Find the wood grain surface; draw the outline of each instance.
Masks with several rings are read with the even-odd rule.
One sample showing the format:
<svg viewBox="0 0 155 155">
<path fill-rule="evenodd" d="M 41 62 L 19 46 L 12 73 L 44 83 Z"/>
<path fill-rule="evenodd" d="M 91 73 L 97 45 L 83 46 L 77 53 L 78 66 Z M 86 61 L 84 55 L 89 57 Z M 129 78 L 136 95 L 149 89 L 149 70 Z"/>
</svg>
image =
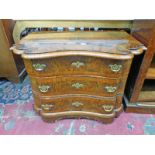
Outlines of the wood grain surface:
<svg viewBox="0 0 155 155">
<path fill-rule="evenodd" d="M 142 44 L 136 40 L 124 31 L 107 31 L 105 32 L 80 32 L 48 33 L 38 33 L 30 34 L 22 39 L 14 48 L 14 52 L 17 54 L 21 54 L 24 60 L 27 71 L 30 77 L 35 103 L 34 108 L 42 117 L 42 118 L 50 121 L 58 119 L 76 117 L 83 118 L 89 118 L 105 122 L 110 122 L 122 112 L 122 99 L 126 82 L 132 61 L 134 54 L 140 54 L 143 50 Z"/>
</svg>

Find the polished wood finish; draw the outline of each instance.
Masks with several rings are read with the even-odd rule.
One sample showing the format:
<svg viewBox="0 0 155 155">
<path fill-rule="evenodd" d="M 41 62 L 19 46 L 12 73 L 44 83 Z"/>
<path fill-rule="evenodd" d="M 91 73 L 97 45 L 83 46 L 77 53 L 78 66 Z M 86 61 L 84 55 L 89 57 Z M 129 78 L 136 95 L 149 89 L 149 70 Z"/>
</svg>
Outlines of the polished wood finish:
<svg viewBox="0 0 155 155">
<path fill-rule="evenodd" d="M 26 73 L 25 68 L 24 70 L 24 65 L 23 61 L 20 56 L 13 54 L 9 48 L 11 47 L 14 42 L 12 36 L 13 27 L 15 23 L 14 21 L 10 20 L 0 20 L 0 51 L 1 55 L 0 58 L 0 77 L 6 78 L 11 81 L 16 83 L 21 81 Z"/>
<path fill-rule="evenodd" d="M 127 33 L 123 31 L 119 31 L 87 32 L 80 32 L 75 32 L 42 32 L 32 33 L 22 39 L 19 44 L 16 45 L 16 48 L 12 48 L 16 54 L 20 54 L 23 58 L 28 59 L 33 59 L 42 58 L 63 56 L 74 55 L 79 55 L 104 57 L 112 57 L 116 59 L 129 59 L 134 55 L 132 54 L 138 55 L 142 53 L 143 51 L 143 45 L 138 41 L 137 40 L 133 41 L 134 39 L 132 36 Z M 64 49 L 63 54 L 64 52 L 64 55 L 60 54 L 62 49 Z M 36 38 L 38 38 L 36 43 L 35 37 Z M 92 51 L 95 51 L 95 55 L 93 54 L 94 52 Z M 111 55 L 111 54 L 115 54 L 116 55 Z M 40 48 L 37 47 L 39 46 Z"/>
<path fill-rule="evenodd" d="M 139 63 L 139 67 L 133 72 L 137 72 L 136 73 L 135 75 L 132 71 L 131 74 L 130 81 L 133 80 L 132 84 L 129 84 L 132 82 L 128 82 L 126 91 L 126 95 L 127 99 L 125 100 L 127 105 L 127 111 L 132 112 L 152 113 L 153 111 L 153 114 L 155 110 L 150 110 L 153 108 L 155 108 L 155 106 L 148 106 L 150 101 L 153 105 L 153 102 L 151 101 L 155 101 L 154 95 L 155 95 L 154 91 L 153 90 L 149 90 L 150 86 L 146 88 L 145 81 L 148 79 L 155 79 L 155 74 L 154 69 L 155 71 L 154 64 L 154 60 L 153 60 L 155 48 L 155 20 L 136 20 L 138 21 L 134 21 L 133 26 L 132 34 L 135 38 L 143 43 L 147 48 L 147 50 L 145 52 L 143 58 L 142 56 L 139 62 L 137 61 Z M 136 104 L 140 102 L 142 104 Z M 131 70 L 135 70 L 133 69 L 131 68 Z"/>
<path fill-rule="evenodd" d="M 36 33 L 30 34 L 22 39 L 16 46 L 11 49 L 17 54 L 21 54 L 24 60 L 27 71 L 30 77 L 35 103 L 34 108 L 44 119 L 52 121 L 58 119 L 76 117 L 80 117 L 89 118 L 108 123 L 113 121 L 114 117 L 117 117 L 122 110 L 122 99 L 126 82 L 134 54 L 140 54 L 143 50 L 143 45 L 125 32 L 123 31 L 112 32 L 108 31 L 106 32 L 80 32 L 42 33 Z"/>
<path fill-rule="evenodd" d="M 62 97 L 54 98 L 39 98 L 39 96 L 35 95 L 34 94 L 35 104 L 35 110 L 40 113 L 43 118 L 47 120 L 49 117 L 51 121 L 52 120 L 55 120 L 64 118 L 76 118 L 74 117 L 94 119 L 100 121 L 109 123 L 113 121 L 114 116 L 120 112 L 122 110 L 118 109 L 115 110 L 115 98 L 97 98 L 93 96 L 83 95 L 67 95 Z"/>
<path fill-rule="evenodd" d="M 42 77 L 43 76 L 47 76 L 47 77 L 51 76 L 70 75 L 83 75 L 100 76 L 107 77 L 105 76 L 112 77 L 119 77 L 123 75 L 127 75 L 126 70 L 128 70 L 128 65 L 129 67 L 131 62 L 130 59 L 126 60 L 119 60 L 107 58 L 94 57 L 90 56 L 79 56 L 75 55 L 77 56 L 63 56 L 54 58 L 40 59 L 34 59 L 30 60 L 28 59 L 24 59 L 25 63 L 25 65 L 29 74 L 29 75 Z M 41 71 L 36 71 L 38 70 L 34 67 L 39 64 L 41 65 L 45 65 L 44 69 Z M 120 65 L 120 70 L 118 67 L 118 71 L 112 71 L 112 67 L 116 67 L 114 66 L 119 67 Z"/>
<path fill-rule="evenodd" d="M 54 77 L 50 78 L 46 77 L 42 78 L 31 78 L 32 89 L 41 95 L 48 96 L 61 95 L 65 93 L 66 94 L 88 94 L 92 95 L 109 97 L 116 96 L 116 94 L 118 87 L 119 79 L 101 78 L 96 77 L 80 76 L 72 76 L 66 77 L 62 76 L 64 77 Z M 45 85 L 50 87 L 48 91 L 47 89 L 47 92 L 41 91 L 41 86 L 43 86 Z M 112 90 L 112 92 L 108 92 L 107 88 L 111 87 L 115 90 Z M 39 88 L 40 85 L 40 90 Z"/>
<path fill-rule="evenodd" d="M 83 111 L 90 112 L 101 113 L 107 114 L 112 112 L 110 111 L 114 111 L 115 105 L 115 98 L 97 98 L 90 96 L 86 95 L 80 96 L 81 95 L 77 96 L 71 95 L 70 96 L 66 95 L 67 96 L 56 98 L 48 98 L 50 97 L 44 98 L 40 98 L 40 103 L 39 101 L 37 102 L 38 104 L 37 106 L 41 108 L 43 111 L 47 112 L 52 111 L 56 112 L 71 111 Z M 39 98 L 36 94 L 36 100 Z M 45 106 L 46 104 L 46 108 Z"/>
</svg>

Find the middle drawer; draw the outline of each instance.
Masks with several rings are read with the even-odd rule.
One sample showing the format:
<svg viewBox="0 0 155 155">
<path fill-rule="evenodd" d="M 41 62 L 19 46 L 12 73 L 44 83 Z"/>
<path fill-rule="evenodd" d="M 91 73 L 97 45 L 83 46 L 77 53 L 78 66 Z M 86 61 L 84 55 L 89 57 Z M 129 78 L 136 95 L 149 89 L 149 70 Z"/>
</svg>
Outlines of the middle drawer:
<svg viewBox="0 0 155 155">
<path fill-rule="evenodd" d="M 46 77 L 42 78 L 38 77 L 31 77 L 32 90 L 40 94 L 38 95 L 46 96 L 50 96 L 68 94 L 85 94 L 99 96 L 111 97 L 116 95 L 118 87 L 119 81 L 119 79 L 105 78 L 88 77 L 74 76 L 70 76 L 66 77 Z"/>
</svg>

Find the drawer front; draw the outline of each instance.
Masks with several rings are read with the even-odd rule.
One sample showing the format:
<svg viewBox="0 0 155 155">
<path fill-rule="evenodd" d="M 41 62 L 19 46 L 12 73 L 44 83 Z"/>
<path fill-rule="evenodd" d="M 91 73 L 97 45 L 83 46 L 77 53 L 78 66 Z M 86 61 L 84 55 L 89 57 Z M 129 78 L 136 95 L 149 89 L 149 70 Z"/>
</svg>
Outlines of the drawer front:
<svg viewBox="0 0 155 155">
<path fill-rule="evenodd" d="M 45 112 L 51 112 L 55 113 L 57 112 L 74 111 L 79 111 L 92 112 L 104 114 L 105 113 L 111 113 L 114 111 L 115 107 L 116 98 L 111 98 L 105 99 L 107 98 L 102 99 L 96 98 L 91 97 L 91 98 L 86 96 L 84 97 L 79 97 L 71 96 L 73 97 L 55 98 L 56 99 L 50 98 L 45 98 L 43 99 L 35 96 L 35 103 L 36 103 L 38 108 L 39 108 Z"/>
<path fill-rule="evenodd" d="M 119 77 L 123 74 L 127 74 L 126 73 L 130 65 L 131 60 L 119 60 L 104 58 L 100 58 L 81 56 L 66 56 L 64 57 L 51 58 L 45 59 L 29 60 L 25 60 L 25 65 L 29 74 L 31 75 L 40 76 L 48 76 L 67 75 L 95 75 L 107 77 Z"/>
<path fill-rule="evenodd" d="M 88 77 L 84 77 L 73 76 L 69 77 L 64 77 L 50 78 L 46 77 L 42 78 L 32 78 L 31 76 L 32 90 L 39 93 L 39 95 L 46 96 L 50 96 L 68 94 L 87 94 L 92 95 L 109 97 L 116 96 L 117 91 L 118 87 L 119 79 L 98 78 Z"/>
</svg>

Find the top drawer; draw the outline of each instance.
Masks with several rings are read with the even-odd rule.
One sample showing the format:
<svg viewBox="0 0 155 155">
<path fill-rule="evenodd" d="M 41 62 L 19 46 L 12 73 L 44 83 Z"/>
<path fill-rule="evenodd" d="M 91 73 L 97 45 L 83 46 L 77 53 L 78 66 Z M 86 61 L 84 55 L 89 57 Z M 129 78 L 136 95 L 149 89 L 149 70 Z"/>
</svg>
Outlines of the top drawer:
<svg viewBox="0 0 155 155">
<path fill-rule="evenodd" d="M 120 60 L 104 58 L 100 58 L 84 56 L 63 56 L 61 57 L 51 58 L 41 59 L 37 59 L 29 60 L 25 59 L 25 65 L 29 74 L 33 76 L 51 76 L 70 75 L 92 75 L 108 77 L 118 77 L 122 75 L 123 74 L 127 74 L 130 66 L 131 60 Z"/>
</svg>

